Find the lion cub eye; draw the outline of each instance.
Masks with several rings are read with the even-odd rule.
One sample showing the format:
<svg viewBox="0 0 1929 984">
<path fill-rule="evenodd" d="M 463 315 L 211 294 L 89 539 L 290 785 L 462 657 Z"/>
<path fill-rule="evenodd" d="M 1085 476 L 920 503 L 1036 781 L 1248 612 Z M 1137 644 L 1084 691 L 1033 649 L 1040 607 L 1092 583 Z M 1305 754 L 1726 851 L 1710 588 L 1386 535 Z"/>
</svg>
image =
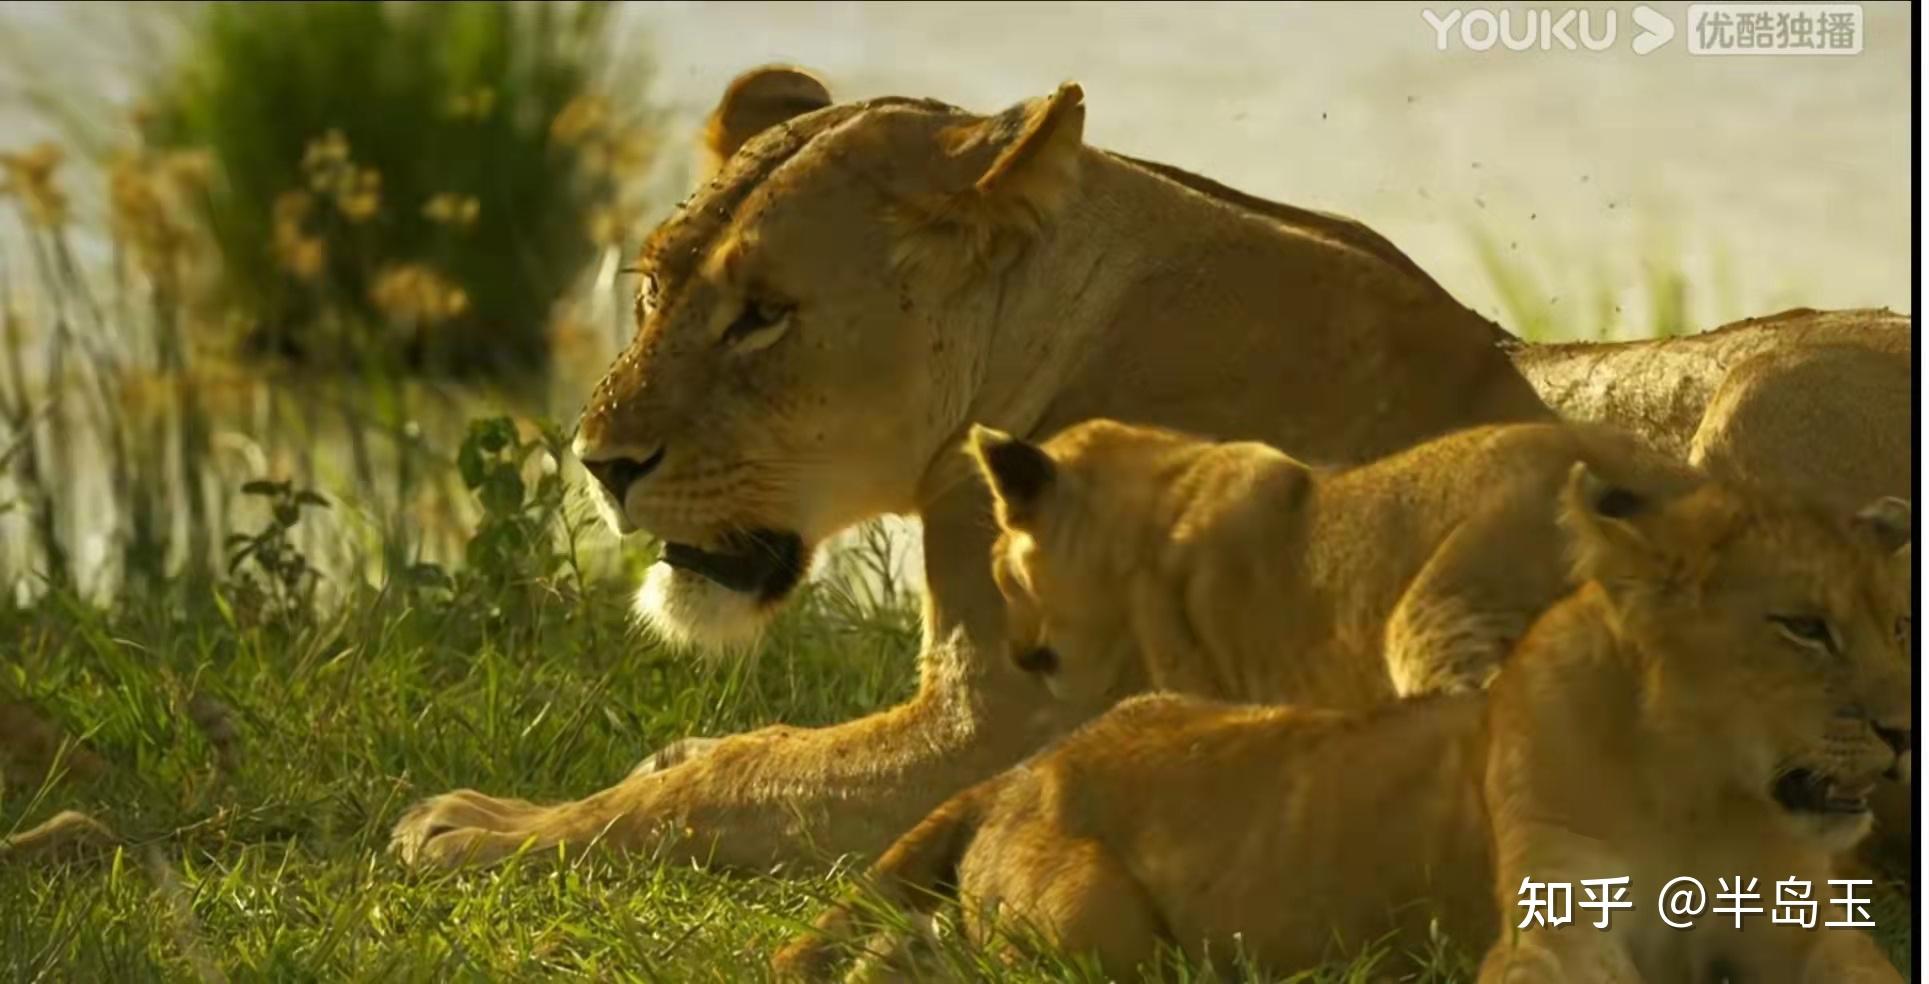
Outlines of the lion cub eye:
<svg viewBox="0 0 1929 984">
<path fill-rule="evenodd" d="M 1770 620 L 1785 636 L 1802 645 L 1822 648 L 1831 653 L 1838 652 L 1832 629 L 1825 619 L 1812 616 L 1779 616 L 1770 616 Z"/>
<path fill-rule="evenodd" d="M 736 319 L 726 328 L 722 338 L 723 343 L 743 351 L 752 351 L 763 348 L 776 341 L 788 326 L 793 307 L 785 303 L 764 299 L 753 299 L 747 303 Z"/>
</svg>

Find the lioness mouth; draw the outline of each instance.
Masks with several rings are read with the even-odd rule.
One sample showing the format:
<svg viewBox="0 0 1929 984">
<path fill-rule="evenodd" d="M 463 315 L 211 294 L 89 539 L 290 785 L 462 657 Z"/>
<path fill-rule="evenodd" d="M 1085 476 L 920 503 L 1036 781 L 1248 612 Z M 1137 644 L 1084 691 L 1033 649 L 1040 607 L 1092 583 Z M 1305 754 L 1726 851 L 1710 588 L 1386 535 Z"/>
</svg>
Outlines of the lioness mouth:
<svg viewBox="0 0 1929 984">
<path fill-rule="evenodd" d="M 667 565 L 699 575 L 723 587 L 768 601 L 783 597 L 800 581 L 804 573 L 804 549 L 800 536 L 766 529 L 729 535 L 719 550 L 711 551 L 680 543 L 665 543 L 660 560 Z"/>
<path fill-rule="evenodd" d="M 1868 796 L 1872 785 L 1866 782 L 1852 785 L 1807 769 L 1797 769 L 1784 774 L 1775 784 L 1773 794 L 1776 801 L 1791 812 L 1827 814 L 1855 814 L 1869 810 Z"/>
</svg>

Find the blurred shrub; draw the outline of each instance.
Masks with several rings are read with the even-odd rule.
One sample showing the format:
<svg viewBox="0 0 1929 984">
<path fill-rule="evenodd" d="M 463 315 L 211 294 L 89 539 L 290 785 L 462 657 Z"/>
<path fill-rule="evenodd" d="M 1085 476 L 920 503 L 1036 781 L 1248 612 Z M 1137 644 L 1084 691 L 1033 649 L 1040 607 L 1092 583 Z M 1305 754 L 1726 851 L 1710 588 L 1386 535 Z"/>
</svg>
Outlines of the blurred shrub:
<svg viewBox="0 0 1929 984">
<path fill-rule="evenodd" d="M 195 19 L 177 63 L 159 76 L 139 115 L 144 138 L 154 149 L 205 148 L 219 167 L 199 208 L 223 263 L 218 287 L 226 306 L 241 314 L 247 352 L 290 359 L 305 366 L 531 382 L 548 366 L 546 332 L 551 309 L 604 240 L 622 233 L 608 228 L 626 178 L 646 166 L 651 148 L 638 113 L 622 111 L 601 89 L 608 83 L 607 4 L 288 3 L 211 5 Z"/>
</svg>

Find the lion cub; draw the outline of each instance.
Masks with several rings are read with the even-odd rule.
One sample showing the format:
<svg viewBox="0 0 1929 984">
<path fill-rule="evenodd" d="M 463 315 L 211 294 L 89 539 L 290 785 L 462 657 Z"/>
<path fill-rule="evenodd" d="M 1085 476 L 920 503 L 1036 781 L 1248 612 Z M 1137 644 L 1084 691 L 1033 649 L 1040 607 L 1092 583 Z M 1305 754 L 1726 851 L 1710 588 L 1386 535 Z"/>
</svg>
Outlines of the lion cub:
<svg viewBox="0 0 1929 984">
<path fill-rule="evenodd" d="M 1156 689 L 1237 700 L 1289 701 L 1344 708 L 1368 707 L 1399 696 L 1480 689 L 1533 618 L 1571 587 L 1555 521 L 1556 492 L 1577 460 L 1624 488 L 1651 495 L 1677 494 L 1701 481 L 1698 473 L 1615 430 L 1589 425 L 1536 423 L 1488 426 L 1453 433 L 1374 462 L 1337 471 L 1310 467 L 1263 443 L 1209 441 L 1169 431 L 1098 420 L 1071 427 L 1038 447 L 983 427 L 973 429 L 970 448 L 993 492 L 1002 535 L 993 553 L 993 573 L 1007 598 L 1014 658 L 1065 700 L 1099 709 L 1129 694 Z"/>
<path fill-rule="evenodd" d="M 887 902 L 930 912 L 955 885 L 969 939 L 990 941 L 996 927 L 1025 926 L 1063 950 L 1093 955 L 1113 979 L 1130 979 L 1163 942 L 1194 956 L 1240 952 L 1285 972 L 1344 957 L 1394 930 L 1395 954 L 1425 950 L 1431 918 L 1459 945 L 1487 949 L 1482 982 L 1900 981 L 1867 933 L 1775 925 L 1764 911 L 1741 921 L 1706 915 L 1689 930 L 1665 927 L 1656 896 L 1676 876 L 1696 877 L 1709 893 L 1737 878 L 1772 900 L 1775 882 L 1800 878 L 1827 900 L 1832 857 L 1870 829 L 1865 793 L 1877 777 L 1905 770 L 1911 718 L 1906 654 L 1897 637 L 1908 605 L 1886 562 L 1909 538 L 1908 505 L 1888 499 L 1850 521 L 1714 482 L 1659 497 L 1606 483 L 1581 463 L 1558 497 L 1578 588 L 1537 619 L 1486 694 L 1433 695 L 1366 711 L 1244 707 L 1173 695 L 1133 698 L 1024 764 L 955 796 L 897 842 L 867 876 Z M 1626 908 L 1597 930 L 1593 911 L 1560 928 L 1522 928 L 1522 880 L 1569 883 L 1626 877 Z M 836 941 L 864 930 L 858 905 L 845 903 L 777 957 L 780 970 L 816 976 L 829 968 Z"/>
</svg>

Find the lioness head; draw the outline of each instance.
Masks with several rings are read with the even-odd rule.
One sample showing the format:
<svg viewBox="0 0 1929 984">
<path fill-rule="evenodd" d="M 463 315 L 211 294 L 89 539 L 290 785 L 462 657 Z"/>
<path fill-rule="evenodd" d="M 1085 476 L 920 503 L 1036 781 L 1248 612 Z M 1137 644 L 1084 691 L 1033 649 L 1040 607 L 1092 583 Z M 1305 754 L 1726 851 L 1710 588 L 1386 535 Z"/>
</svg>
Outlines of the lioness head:
<svg viewBox="0 0 1929 984">
<path fill-rule="evenodd" d="M 1562 518 L 1572 537 L 1577 580 L 1599 583 L 1611 612 L 1612 630 L 1640 659 L 1640 720 L 1668 741 L 1692 735 L 1693 750 L 1669 766 L 1672 776 L 1692 770 L 1717 798 L 1757 802 L 1785 819 L 1794 832 L 1832 851 L 1849 847 L 1871 827 L 1868 795 L 1878 778 L 1907 778 L 1912 719 L 1907 558 L 1912 525 L 1910 504 L 1891 497 L 1848 517 L 1839 517 L 1756 490 L 1713 481 L 1672 501 L 1654 502 L 1604 483 L 1578 464 L 1565 492 Z"/>
<path fill-rule="evenodd" d="M 875 515 L 915 511 L 926 469 L 967 423 L 1005 295 L 1001 274 L 1054 226 L 1051 220 L 1077 179 L 1084 113 L 1076 85 L 985 118 L 931 101 L 889 98 L 832 106 L 822 83 L 791 69 L 767 69 L 734 82 L 706 133 L 719 170 L 648 237 L 637 266 L 636 335 L 594 391 L 581 419 L 576 451 L 595 481 L 607 518 L 619 532 L 646 530 L 666 544 L 638 599 L 641 612 L 672 639 L 718 643 L 750 637 L 805 575 L 815 548 L 834 532 Z"/>
</svg>

